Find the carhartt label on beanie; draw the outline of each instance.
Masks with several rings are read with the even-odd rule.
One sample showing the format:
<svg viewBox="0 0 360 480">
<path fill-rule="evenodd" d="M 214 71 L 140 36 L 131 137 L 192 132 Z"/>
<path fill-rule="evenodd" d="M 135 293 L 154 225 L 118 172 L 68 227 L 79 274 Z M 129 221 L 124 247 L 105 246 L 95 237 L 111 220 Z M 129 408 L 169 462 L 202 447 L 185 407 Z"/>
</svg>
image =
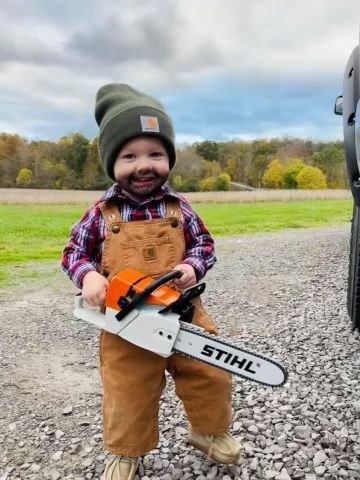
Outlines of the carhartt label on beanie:
<svg viewBox="0 0 360 480">
<path fill-rule="evenodd" d="M 142 129 L 143 132 L 160 132 L 158 119 L 157 117 L 153 117 L 145 116 L 141 115 L 140 117 Z"/>
<path fill-rule="evenodd" d="M 100 129 L 98 146 L 101 161 L 108 176 L 114 180 L 113 166 L 122 145 L 132 138 L 144 135 L 154 136 L 163 142 L 168 154 L 170 170 L 174 165 L 176 158 L 174 139 L 174 132 L 171 120 L 166 113 L 162 104 L 153 97 L 141 92 L 126 84 L 109 84 L 100 88 L 96 96 L 95 117 Z"/>
</svg>

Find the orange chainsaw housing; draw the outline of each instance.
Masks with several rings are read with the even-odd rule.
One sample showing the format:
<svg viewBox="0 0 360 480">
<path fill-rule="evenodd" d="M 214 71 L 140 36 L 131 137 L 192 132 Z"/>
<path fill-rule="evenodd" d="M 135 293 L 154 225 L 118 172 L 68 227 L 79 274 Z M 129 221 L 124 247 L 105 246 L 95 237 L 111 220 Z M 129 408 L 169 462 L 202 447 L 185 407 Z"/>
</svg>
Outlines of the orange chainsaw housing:
<svg viewBox="0 0 360 480">
<path fill-rule="evenodd" d="M 120 297 L 127 297 L 131 291 L 134 294 L 142 292 L 145 288 L 153 282 L 154 278 L 150 276 L 144 276 L 144 274 L 134 269 L 126 269 L 121 271 L 112 278 L 108 287 L 105 299 L 105 306 L 120 311 L 121 309 L 118 303 Z M 147 297 L 145 303 L 166 306 L 176 301 L 182 295 L 179 291 L 166 285 L 161 285 Z"/>
</svg>

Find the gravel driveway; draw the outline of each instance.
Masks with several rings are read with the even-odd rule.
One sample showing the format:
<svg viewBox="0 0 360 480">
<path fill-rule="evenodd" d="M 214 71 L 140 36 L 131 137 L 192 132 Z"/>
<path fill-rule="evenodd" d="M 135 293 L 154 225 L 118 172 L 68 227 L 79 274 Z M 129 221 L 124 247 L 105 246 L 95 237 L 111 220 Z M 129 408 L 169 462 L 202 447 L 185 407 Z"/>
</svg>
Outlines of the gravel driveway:
<svg viewBox="0 0 360 480">
<path fill-rule="evenodd" d="M 360 342 L 358 334 L 353 334 L 346 312 L 346 286 L 349 234 L 349 224 L 339 227 L 293 230 L 276 233 L 217 238 L 218 263 L 208 276 L 204 298 L 209 310 L 218 321 L 222 334 L 247 347 L 280 359 L 289 369 L 289 381 L 284 387 L 273 389 L 242 380 L 234 381 L 234 420 L 232 431 L 244 444 L 244 463 L 230 466 L 218 466 L 186 444 L 186 418 L 169 382 L 163 397 L 160 412 L 161 439 L 158 448 L 142 458 L 137 480 L 216 479 L 305 479 L 360 479 Z M 17 288 L 3 289 L 1 301 L 0 480 L 11 479 L 100 479 L 107 453 L 102 450 L 101 419 L 101 390 L 97 365 L 97 331 L 89 325 L 73 319 L 71 312 L 75 289 L 60 271 L 47 280 L 47 268 L 53 272 L 55 265 L 43 266 L 43 279 Z"/>
</svg>

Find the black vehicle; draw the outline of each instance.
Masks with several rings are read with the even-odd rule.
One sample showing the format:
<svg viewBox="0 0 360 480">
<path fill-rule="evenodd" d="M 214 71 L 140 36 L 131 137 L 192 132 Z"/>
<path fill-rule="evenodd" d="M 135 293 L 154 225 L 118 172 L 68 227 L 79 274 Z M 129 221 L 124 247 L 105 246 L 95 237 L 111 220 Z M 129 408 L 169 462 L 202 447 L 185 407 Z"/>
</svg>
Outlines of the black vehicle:
<svg viewBox="0 0 360 480">
<path fill-rule="evenodd" d="M 335 106 L 335 114 L 343 116 L 344 143 L 348 177 L 354 201 L 350 245 L 347 305 L 349 315 L 354 329 L 360 329 L 360 103 L 359 99 L 360 89 L 360 49 L 359 45 L 354 48 L 346 65 L 343 82 L 343 94 L 336 99 Z"/>
</svg>

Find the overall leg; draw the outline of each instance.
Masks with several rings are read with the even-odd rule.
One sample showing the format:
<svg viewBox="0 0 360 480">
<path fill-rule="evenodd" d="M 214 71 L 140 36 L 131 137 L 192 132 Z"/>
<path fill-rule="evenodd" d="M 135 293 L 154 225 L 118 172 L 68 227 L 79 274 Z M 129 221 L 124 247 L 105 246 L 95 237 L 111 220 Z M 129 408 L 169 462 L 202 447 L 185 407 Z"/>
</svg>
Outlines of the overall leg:
<svg viewBox="0 0 360 480">
<path fill-rule="evenodd" d="M 176 387 L 176 393 L 183 402 L 191 424 L 189 436 L 189 441 L 192 445 L 206 453 L 210 458 L 219 463 L 234 463 L 239 461 L 241 446 L 228 432 L 231 420 L 231 392 L 232 388 L 231 375 L 221 370 L 201 362 L 179 355 L 173 355 L 168 361 L 168 369 L 174 379 Z M 212 320 L 204 310 L 199 301 L 193 323 L 203 327 L 208 332 L 216 335 L 218 332 Z"/>
<path fill-rule="evenodd" d="M 183 402 L 191 424 L 197 430 L 205 434 L 221 434 L 228 431 L 231 419 L 231 376 L 227 373 L 219 369 L 192 359 L 176 354 L 169 358 L 168 368 L 174 379 L 176 387 L 176 393 Z M 198 297 L 193 300 L 195 310 L 193 324 L 200 326 L 209 333 L 217 335 L 218 331 L 212 319 L 203 308 L 200 298 Z"/>
<path fill-rule="evenodd" d="M 100 339 L 100 359 L 101 375 L 103 386 L 103 406 L 104 444 L 106 448 L 114 454 L 135 457 L 143 455 L 155 448 L 158 442 L 158 420 L 159 400 L 165 384 L 165 377 L 164 373 L 166 362 L 164 358 L 134 345 L 108 332 L 102 331 Z"/>
<path fill-rule="evenodd" d="M 229 428 L 231 420 L 231 376 L 227 373 L 209 365 L 200 362 L 177 354 L 174 354 L 169 361 L 169 365 L 168 369 L 174 379 L 175 383 L 176 393 L 183 402 L 187 414 L 190 422 L 194 429 L 202 433 L 218 435 L 227 432 Z"/>
</svg>

